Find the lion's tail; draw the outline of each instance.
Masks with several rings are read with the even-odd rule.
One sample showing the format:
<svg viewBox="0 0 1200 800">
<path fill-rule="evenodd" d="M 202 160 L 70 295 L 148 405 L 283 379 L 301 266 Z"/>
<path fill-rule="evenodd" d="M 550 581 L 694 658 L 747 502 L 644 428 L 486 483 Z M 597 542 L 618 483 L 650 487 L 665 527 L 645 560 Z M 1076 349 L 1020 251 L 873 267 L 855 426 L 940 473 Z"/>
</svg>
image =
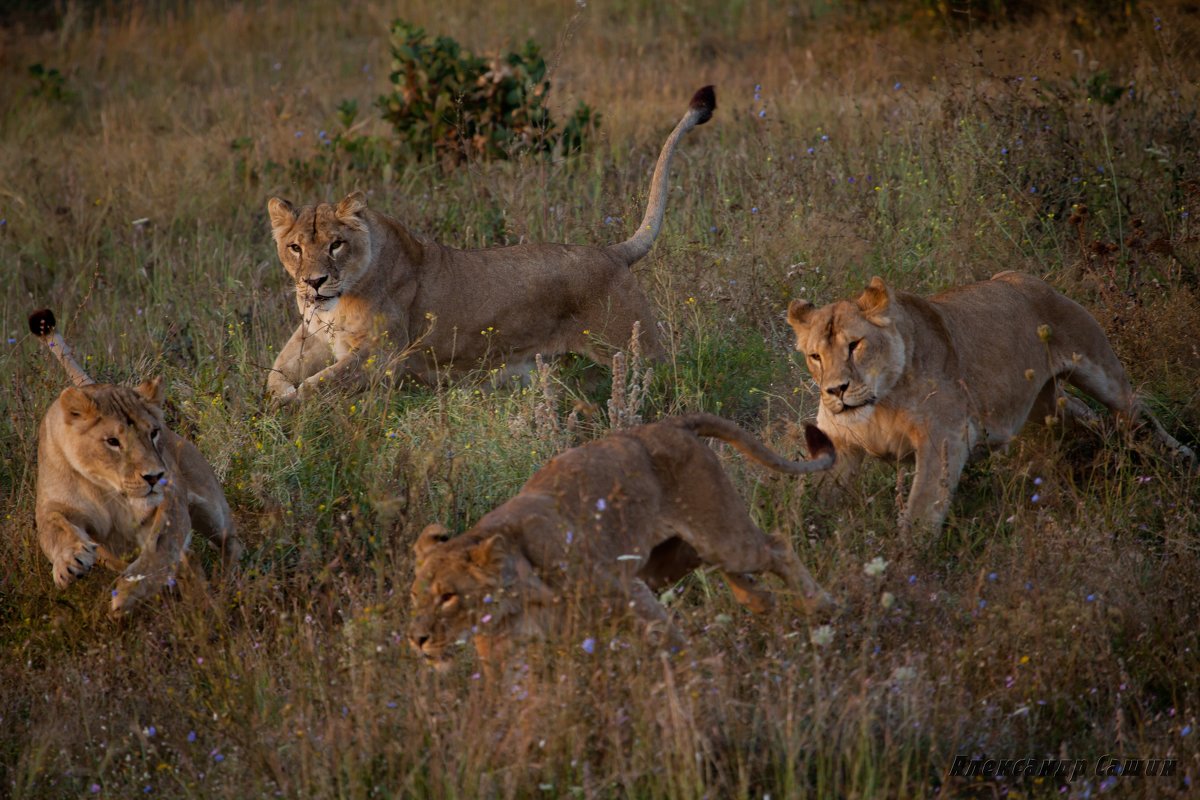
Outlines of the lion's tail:
<svg viewBox="0 0 1200 800">
<path fill-rule="evenodd" d="M 667 182 L 671 160 L 679 140 L 694 127 L 708 122 L 716 108 L 715 89 L 710 85 L 699 89 L 692 98 L 688 110 L 667 139 L 660 153 L 653 175 L 647 207 L 644 217 L 636 233 L 626 241 L 607 247 L 608 251 L 629 265 L 644 257 L 649 251 L 660 231 L 664 215 L 668 191 Z"/>
<path fill-rule="evenodd" d="M 95 383 L 75 359 L 73 352 L 56 329 L 56 317 L 50 309 L 39 309 L 29 316 L 29 330 L 48 347 L 65 369 L 74 385 L 78 387 Z"/>
<path fill-rule="evenodd" d="M 720 439 L 732 446 L 744 455 L 762 465 L 783 473 L 796 475 L 828 469 L 833 466 L 836 457 L 833 444 L 829 438 L 815 426 L 810 424 L 805 427 L 806 444 L 811 460 L 798 462 L 788 460 L 777 454 L 757 439 L 729 420 L 708 413 L 694 413 L 671 420 L 674 424 L 700 436 Z"/>
</svg>

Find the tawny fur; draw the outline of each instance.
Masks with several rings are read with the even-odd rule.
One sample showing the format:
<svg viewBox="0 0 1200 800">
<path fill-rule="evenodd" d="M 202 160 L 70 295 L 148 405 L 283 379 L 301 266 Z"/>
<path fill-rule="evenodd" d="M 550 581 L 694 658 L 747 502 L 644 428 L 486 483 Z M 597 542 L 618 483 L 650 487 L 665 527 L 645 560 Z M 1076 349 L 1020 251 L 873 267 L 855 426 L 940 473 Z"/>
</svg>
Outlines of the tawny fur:
<svg viewBox="0 0 1200 800">
<path fill-rule="evenodd" d="M 535 354 L 581 353 L 607 365 L 614 349 L 628 342 L 634 323 L 641 322 L 642 352 L 652 359 L 661 355 L 652 307 L 629 268 L 648 252 L 661 227 L 666 201 L 669 164 L 679 138 L 711 116 L 716 101 L 711 86 L 700 90 L 662 149 L 654 172 L 646 214 L 637 232 L 628 241 L 605 247 L 558 244 L 529 244 L 464 251 L 416 239 L 399 221 L 367 208 L 364 194 L 356 191 L 338 203 L 295 208 L 285 200 L 271 198 L 268 210 L 279 257 L 295 285 L 301 322 L 276 359 L 267 382 L 268 392 L 278 400 L 299 400 L 320 388 L 357 389 L 378 378 L 408 374 L 430 384 L 481 368 L 495 370 L 497 383 L 530 372 Z"/>
<path fill-rule="evenodd" d="M 828 438 L 809 426 L 810 462 L 785 461 L 736 425 L 713 415 L 693 414 L 621 431 L 557 455 L 532 477 L 513 498 L 484 516 L 472 529 L 453 539 L 441 525 L 428 526 L 417 541 L 409 641 L 431 662 L 444 666 L 452 643 L 473 631 L 477 654 L 486 662 L 496 662 L 514 641 L 546 633 L 565 607 L 607 601 L 614 608 L 630 607 L 649 629 L 676 646 L 685 641 L 653 594 L 705 563 L 721 569 L 737 600 L 758 613 L 771 608 L 772 596 L 756 585 L 752 573 L 771 572 L 784 580 L 797 606 L 809 611 L 832 602 L 799 560 L 785 536 L 765 534 L 753 523 L 715 453 L 700 437 L 720 438 L 763 466 L 793 475 L 826 469 L 835 462 Z"/>
<path fill-rule="evenodd" d="M 1011 271 L 998 274 L 990 280 L 955 288 L 928 298 L 891 290 L 876 276 L 857 301 L 843 300 L 818 309 L 800 299 L 789 304 L 788 319 L 821 396 L 817 424 L 834 442 L 840 459 L 834 475 L 843 477 L 856 468 L 866 454 L 887 458 L 915 458 L 915 476 L 901 519 L 902 527 L 937 528 L 944 522 L 952 493 L 974 446 L 1009 442 L 1030 418 L 1042 420 L 1057 413 L 1085 418 L 1092 416 L 1086 405 L 1062 391 L 1067 383 L 1095 398 L 1123 420 L 1145 419 L 1168 448 L 1190 458 L 1190 451 L 1168 435 L 1140 404 L 1101 327 L 1087 311 L 1036 277 Z"/>
<path fill-rule="evenodd" d="M 216 476 L 198 448 L 166 427 L 162 415 L 163 390 L 160 379 L 148 380 L 136 388 L 95 383 L 79 365 L 54 328 L 53 315 L 43 310 L 30 318 L 31 328 L 55 353 L 77 386 L 65 389 L 45 413 L 39 428 L 36 516 L 39 544 L 52 565 L 55 583 L 63 589 L 88 572 L 98 562 L 121 573 L 111 599 L 111 612 L 121 615 L 171 581 L 184 563 L 193 527 L 212 540 L 228 563 L 235 563 L 243 548 L 235 534 L 233 518 Z M 136 552 L 136 559 L 127 564 L 123 557 Z"/>
</svg>

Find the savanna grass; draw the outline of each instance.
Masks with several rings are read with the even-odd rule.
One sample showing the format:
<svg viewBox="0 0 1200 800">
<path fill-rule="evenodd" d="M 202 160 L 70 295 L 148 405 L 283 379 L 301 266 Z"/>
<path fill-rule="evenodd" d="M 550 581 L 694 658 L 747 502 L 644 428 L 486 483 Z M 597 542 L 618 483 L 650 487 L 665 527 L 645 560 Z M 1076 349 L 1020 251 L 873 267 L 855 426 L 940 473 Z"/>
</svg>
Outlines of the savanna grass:
<svg viewBox="0 0 1200 800">
<path fill-rule="evenodd" d="M 969 467 L 944 531 L 910 546 L 896 536 L 895 503 L 910 475 L 876 463 L 840 505 L 826 505 L 810 487 L 726 460 L 759 525 L 790 532 L 802 559 L 845 606 L 832 620 L 747 616 L 713 575 L 690 577 L 669 600 L 694 645 L 680 657 L 659 655 L 622 619 L 527 649 L 507 679 L 488 684 L 466 652 L 448 676 L 427 671 L 405 644 L 412 540 L 428 521 L 462 529 L 510 494 L 554 452 L 607 432 L 608 373 L 576 360 L 553 365 L 526 391 L 394 386 L 275 413 L 262 400 L 265 371 L 294 323 L 294 304 L 268 238 L 265 199 L 332 200 L 357 187 L 419 232 L 464 247 L 528 240 L 617 241 L 636 225 L 661 137 L 697 85 L 717 84 L 720 110 L 679 149 L 664 230 L 652 254 L 634 269 L 658 308 L 669 350 L 640 406 L 645 418 L 700 408 L 732 416 L 786 454 L 799 452 L 794 424 L 816 409 L 807 375 L 792 359 L 783 312 L 792 296 L 823 302 L 857 293 L 873 273 L 906 290 L 928 292 L 1016 267 L 1041 275 L 1093 311 L 1161 421 L 1193 447 L 1200 429 L 1196 219 L 1200 182 L 1196 73 L 1200 24 L 1185 6 L 1166 3 L 1104 18 L 1092 3 L 1044 16 L 949 25 L 938 4 L 904 3 L 904 14 L 815 3 L 489 3 L 407 3 L 405 18 L 486 54 L 535 37 L 548 57 L 556 118 L 582 100 L 605 115 L 598 137 L 569 161 L 472 162 L 446 173 L 420 165 L 332 158 L 322 142 L 339 132 L 339 104 L 355 99 L 365 134 L 389 135 L 370 103 L 388 89 L 387 4 L 317 2 L 303 5 L 196 3 L 127 8 L 66 3 L 57 16 L 15 15 L 0 35 L 0 267 L 3 271 L 0 492 L 5 496 L 0 599 L 0 792 L 13 797 L 373 797 L 922 797 L 941 793 L 1184 796 L 1200 771 L 1195 723 L 1200 665 L 1197 478 L 1111 426 L 1099 432 L 1039 427 Z M 160 598 L 122 627 L 103 618 L 109 578 L 99 573 L 59 593 L 32 532 L 37 419 L 66 381 L 24 329 L 25 314 L 41 304 L 58 309 L 62 330 L 100 380 L 166 375 L 171 423 L 199 444 L 223 480 L 248 549 L 241 573 L 198 594 Z M 1107 753 L 1180 759 L 1174 778 L 995 781 L 979 786 L 946 776 L 954 755 L 1091 758 Z"/>
</svg>

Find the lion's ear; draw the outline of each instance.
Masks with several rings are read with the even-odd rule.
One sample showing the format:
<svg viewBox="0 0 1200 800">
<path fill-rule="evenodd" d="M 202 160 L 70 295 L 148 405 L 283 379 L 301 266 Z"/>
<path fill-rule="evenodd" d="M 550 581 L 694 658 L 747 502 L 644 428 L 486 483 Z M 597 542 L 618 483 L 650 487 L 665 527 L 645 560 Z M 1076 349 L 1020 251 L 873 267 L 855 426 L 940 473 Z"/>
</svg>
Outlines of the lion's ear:
<svg viewBox="0 0 1200 800">
<path fill-rule="evenodd" d="M 502 534 L 495 534 L 471 548 L 470 553 L 471 562 L 480 567 L 501 566 L 509 551 L 507 540 Z"/>
<path fill-rule="evenodd" d="M 366 195 L 360 190 L 356 190 L 348 195 L 340 202 L 336 208 L 336 216 L 340 219 L 344 220 L 348 218 L 357 217 L 361 212 L 367 208 Z"/>
<path fill-rule="evenodd" d="M 62 390 L 64 391 L 59 395 L 62 406 L 68 417 L 85 417 L 90 418 L 98 413 L 98 407 L 88 393 L 73 387 Z"/>
<path fill-rule="evenodd" d="M 273 196 L 268 202 L 267 207 L 273 233 L 277 237 L 285 230 L 291 227 L 297 219 L 294 207 L 286 200 Z"/>
<path fill-rule="evenodd" d="M 809 318 L 813 312 L 815 308 L 813 304 L 805 300 L 799 299 L 795 299 L 790 302 L 787 312 L 787 321 L 797 332 L 802 328 L 807 326 Z"/>
<path fill-rule="evenodd" d="M 874 276 L 864 291 L 855 302 L 865 317 L 878 324 L 885 324 L 889 322 L 885 315 L 891 303 L 891 292 L 881 277 Z"/>
<path fill-rule="evenodd" d="M 418 562 L 423 561 L 431 551 L 451 538 L 451 532 L 444 526 L 436 522 L 427 526 L 420 535 L 414 546 L 414 552 Z"/>
<path fill-rule="evenodd" d="M 137 393 L 149 402 L 157 406 L 161 406 L 165 398 L 165 391 L 161 375 L 142 382 L 136 389 Z"/>
<path fill-rule="evenodd" d="M 494 570 L 500 579 L 500 589 L 511 592 L 523 605 L 548 605 L 555 601 L 555 593 L 538 576 L 527 558 L 513 545 L 512 541 L 502 534 L 495 534 L 475 546 L 470 552 L 471 562 L 481 569 Z"/>
</svg>

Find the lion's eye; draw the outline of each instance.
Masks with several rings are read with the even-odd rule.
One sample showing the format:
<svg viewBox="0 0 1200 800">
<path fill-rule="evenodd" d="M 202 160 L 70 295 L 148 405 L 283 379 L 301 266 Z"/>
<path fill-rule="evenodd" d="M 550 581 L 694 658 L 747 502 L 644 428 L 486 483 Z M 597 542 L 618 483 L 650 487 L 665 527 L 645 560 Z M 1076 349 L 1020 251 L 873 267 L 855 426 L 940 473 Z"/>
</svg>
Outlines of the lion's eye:
<svg viewBox="0 0 1200 800">
<path fill-rule="evenodd" d="M 860 344 L 862 340 L 857 340 L 850 343 L 848 349 L 851 356 Z"/>
<path fill-rule="evenodd" d="M 821 361 L 820 355 L 816 353 L 809 354 L 809 359 L 819 364 Z"/>
<path fill-rule="evenodd" d="M 330 248 L 330 253 L 335 254 L 345 245 L 344 241 L 339 239 L 331 243 Z"/>
<path fill-rule="evenodd" d="M 108 437 L 105 441 L 106 444 L 112 448 L 119 449 L 121 444 L 119 439 L 115 437 Z"/>
<path fill-rule="evenodd" d="M 459 596 L 457 594 L 448 592 L 441 595 L 439 602 L 443 606 L 447 605 L 457 598 Z"/>
<path fill-rule="evenodd" d="M 299 244 L 295 243 L 288 244 L 288 249 L 293 253 L 298 255 L 301 254 L 302 250 Z"/>
</svg>

